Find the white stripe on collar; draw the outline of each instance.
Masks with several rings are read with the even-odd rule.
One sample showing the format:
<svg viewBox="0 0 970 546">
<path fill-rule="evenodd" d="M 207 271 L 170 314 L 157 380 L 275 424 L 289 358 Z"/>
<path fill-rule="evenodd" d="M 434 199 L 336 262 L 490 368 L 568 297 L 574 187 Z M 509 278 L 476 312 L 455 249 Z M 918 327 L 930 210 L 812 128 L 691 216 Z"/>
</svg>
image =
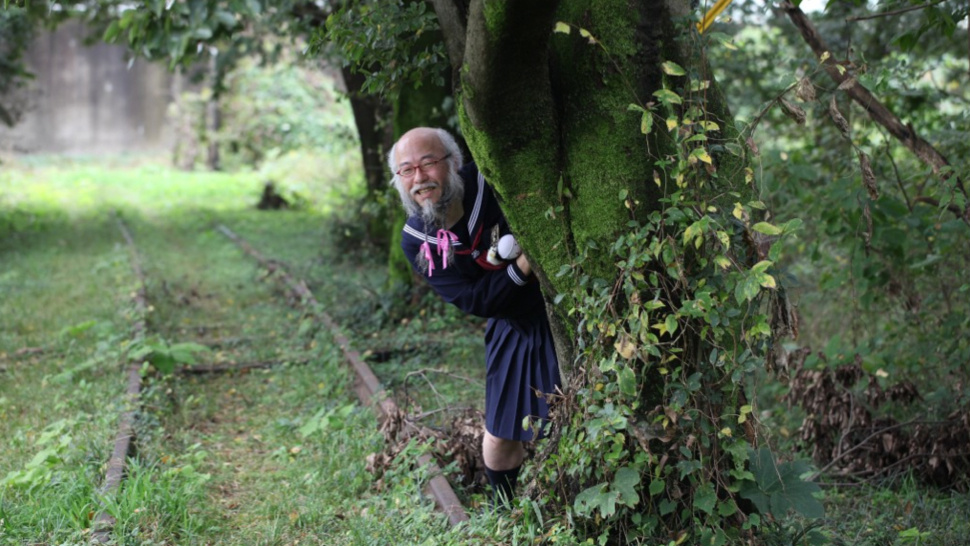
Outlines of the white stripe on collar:
<svg viewBox="0 0 970 546">
<path fill-rule="evenodd" d="M 411 236 L 421 241 L 436 245 L 438 244 L 438 239 L 436 234 L 426 234 L 407 224 L 404 225 L 403 233 Z M 452 246 L 462 246 L 461 241 L 453 241 L 449 244 Z"/>
<path fill-rule="evenodd" d="M 477 223 L 477 218 L 481 210 L 484 190 L 485 181 L 481 172 L 478 172 L 476 181 L 478 186 L 476 200 L 469 218 L 468 225 L 468 233 L 471 234 L 475 232 L 475 227 Z"/>
</svg>

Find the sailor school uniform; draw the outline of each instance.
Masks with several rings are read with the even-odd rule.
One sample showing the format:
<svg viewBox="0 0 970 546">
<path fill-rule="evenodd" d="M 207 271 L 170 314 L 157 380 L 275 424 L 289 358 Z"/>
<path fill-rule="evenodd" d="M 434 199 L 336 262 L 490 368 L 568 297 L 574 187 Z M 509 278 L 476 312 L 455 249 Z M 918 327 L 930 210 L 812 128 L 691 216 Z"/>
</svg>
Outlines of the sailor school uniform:
<svg viewBox="0 0 970 546">
<path fill-rule="evenodd" d="M 419 274 L 424 275 L 432 288 L 442 298 L 465 312 L 488 319 L 485 337 L 486 359 L 486 430 L 494 436 L 510 440 L 527 441 L 533 439 L 535 425 L 548 417 L 548 405 L 542 394 L 554 393 L 560 382 L 557 358 L 538 283 L 530 281 L 513 261 L 494 264 L 487 259 L 493 229 L 497 226 L 502 236 L 510 231 L 493 192 L 472 162 L 458 171 L 465 182 L 464 215 L 450 230 L 426 229 L 421 217 L 409 217 L 403 230 L 402 249 Z M 449 264 L 444 259 L 447 253 L 454 253 L 453 262 Z M 526 417 L 531 426 L 522 427 Z"/>
</svg>

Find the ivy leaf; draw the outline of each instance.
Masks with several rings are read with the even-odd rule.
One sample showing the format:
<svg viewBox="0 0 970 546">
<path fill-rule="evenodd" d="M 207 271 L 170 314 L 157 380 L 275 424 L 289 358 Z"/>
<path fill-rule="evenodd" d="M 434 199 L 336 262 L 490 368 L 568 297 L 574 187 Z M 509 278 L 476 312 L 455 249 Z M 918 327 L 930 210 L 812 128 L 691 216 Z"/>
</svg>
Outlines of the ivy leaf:
<svg viewBox="0 0 970 546">
<path fill-rule="evenodd" d="M 810 470 L 804 461 L 796 461 L 777 464 L 772 453 L 766 448 L 756 450 L 749 450 L 750 468 L 755 481 L 747 481 L 741 487 L 739 493 L 741 497 L 750 500 L 761 514 L 771 514 L 776 518 L 782 518 L 792 509 L 807 518 L 819 518 L 824 516 L 824 507 L 813 495 L 820 490 L 819 485 L 801 479 L 801 475 Z"/>
<path fill-rule="evenodd" d="M 712 485 L 707 483 L 701 485 L 695 493 L 694 500 L 694 507 L 708 514 L 712 514 L 716 505 L 717 497 Z"/>
<path fill-rule="evenodd" d="M 672 314 L 666 316 L 664 324 L 666 329 L 667 333 L 671 334 L 675 333 L 678 327 L 677 317 Z"/>
<path fill-rule="evenodd" d="M 755 274 L 760 274 L 765 272 L 774 262 L 767 260 L 762 260 L 751 267 L 751 272 Z"/>
<path fill-rule="evenodd" d="M 662 69 L 665 74 L 673 76 L 682 76 L 686 75 L 686 71 L 679 65 L 671 61 L 667 61 L 662 64 Z"/>
<path fill-rule="evenodd" d="M 659 89 L 652 94 L 656 97 L 665 105 L 676 104 L 682 104 L 682 100 L 681 97 L 672 91 L 667 89 Z"/>
<path fill-rule="evenodd" d="M 789 233 L 793 233 L 801 229 L 803 225 L 803 221 L 799 218 L 795 218 L 785 223 L 781 226 L 782 231 L 787 234 Z"/>
<path fill-rule="evenodd" d="M 640 474 L 635 469 L 628 467 L 623 467 L 617 471 L 612 484 L 613 489 L 619 493 L 619 502 L 627 506 L 632 508 L 638 504 L 639 500 L 639 495 L 636 490 L 636 486 L 640 484 Z"/>
<path fill-rule="evenodd" d="M 747 276 L 738 282 L 735 288 L 735 298 L 738 303 L 743 303 L 752 299 L 756 296 L 760 290 L 760 281 L 754 276 Z"/>
<path fill-rule="evenodd" d="M 619 387 L 622 393 L 631 397 L 636 396 L 637 392 L 636 373 L 630 366 L 623 366 L 618 373 L 618 381 Z"/>
<path fill-rule="evenodd" d="M 600 484 L 587 488 L 576 496 L 574 503 L 574 508 L 579 515 L 590 516 L 597 509 L 604 518 L 615 514 L 616 506 L 619 497 L 619 493 L 607 490 L 607 483 L 600 483 Z"/>
<path fill-rule="evenodd" d="M 645 135 L 649 134 L 652 129 L 653 119 L 651 113 L 645 110 L 642 115 L 641 122 L 641 133 Z"/>
<path fill-rule="evenodd" d="M 775 235 L 779 235 L 782 233 L 782 229 L 767 222 L 758 222 L 751 228 L 755 231 L 771 236 Z"/>
<path fill-rule="evenodd" d="M 699 147 L 692 150 L 689 157 L 695 160 L 699 160 L 703 162 L 708 164 L 712 164 L 712 159 L 706 149 Z"/>
<path fill-rule="evenodd" d="M 614 347 L 619 355 L 623 358 L 628 360 L 633 358 L 636 348 L 628 336 L 624 335 L 614 343 Z"/>
</svg>

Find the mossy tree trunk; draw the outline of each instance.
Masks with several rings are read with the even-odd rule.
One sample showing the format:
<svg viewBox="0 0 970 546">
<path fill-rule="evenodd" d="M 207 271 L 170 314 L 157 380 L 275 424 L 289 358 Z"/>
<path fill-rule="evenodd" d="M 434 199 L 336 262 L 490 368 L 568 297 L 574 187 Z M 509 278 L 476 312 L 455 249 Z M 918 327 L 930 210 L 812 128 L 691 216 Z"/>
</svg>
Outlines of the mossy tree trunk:
<svg viewBox="0 0 970 546">
<path fill-rule="evenodd" d="M 593 5 L 580 0 L 553 2 L 488 2 L 473 0 L 466 27 L 443 26 L 445 33 L 461 33 L 465 40 L 461 86 L 462 132 L 481 170 L 499 193 L 508 219 L 535 266 L 547 294 L 567 293 L 575 280 L 555 274 L 585 253 L 584 270 L 608 281 L 618 274 L 607 249 L 632 219 L 643 219 L 656 208 L 669 182 L 655 163 L 672 153 L 672 141 L 664 129 L 642 134 L 640 115 L 629 110 L 631 103 L 646 107 L 655 101 L 654 92 L 663 87 L 662 62 L 669 61 L 708 73 L 699 49 L 692 49 L 688 22 L 683 17 L 689 8 L 686 0 L 632 2 L 608 0 Z M 558 339 L 567 367 L 577 318 L 554 312 L 551 318 L 560 325 Z M 723 101 L 708 100 L 708 116 L 717 119 L 729 137 L 736 134 Z M 558 21 L 568 24 L 571 32 L 554 32 Z M 716 82 L 706 92 L 716 98 Z M 604 251 L 583 253 L 594 246 Z"/>
<path fill-rule="evenodd" d="M 595 528 L 604 522 L 619 543 L 626 528 L 638 537 L 675 533 L 686 525 L 702 529 L 698 536 L 727 540 L 745 520 L 735 493 L 745 479 L 731 472 L 745 465 L 756 438 L 747 414 L 752 411 L 743 394 L 743 377 L 756 367 L 768 326 L 756 300 L 761 288 L 775 286 L 764 257 L 757 270 L 749 264 L 750 214 L 738 212 L 751 200 L 744 152 L 731 116 L 705 61 L 703 42 L 692 23 L 688 0 L 504 2 L 472 0 L 464 25 L 442 23 L 443 31 L 465 37 L 458 101 L 462 133 L 481 171 L 495 188 L 511 226 L 543 285 L 566 391 L 547 452 L 555 468 L 535 482 L 548 502 L 563 502 L 576 514 L 604 516 L 583 521 Z"/>
</svg>

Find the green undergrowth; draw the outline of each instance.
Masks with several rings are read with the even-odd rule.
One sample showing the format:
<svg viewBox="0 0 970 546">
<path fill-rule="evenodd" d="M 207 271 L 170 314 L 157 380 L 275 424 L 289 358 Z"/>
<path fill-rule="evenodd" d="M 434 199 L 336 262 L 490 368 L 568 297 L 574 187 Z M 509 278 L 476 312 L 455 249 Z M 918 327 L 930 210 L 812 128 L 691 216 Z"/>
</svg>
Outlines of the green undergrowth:
<svg viewBox="0 0 970 546">
<path fill-rule="evenodd" d="M 430 475 L 414 461 L 429 447 L 413 442 L 380 473 L 368 467 L 369 457 L 383 449 L 376 415 L 355 398 L 351 375 L 334 340 L 270 274 L 215 228 L 224 224 L 309 286 L 359 350 L 368 357 L 389 342 L 378 333 L 392 324 L 378 293 L 383 279 L 379 256 L 356 243 L 352 223 L 321 214 L 322 207 L 264 213 L 253 208 L 260 186 L 249 173 L 179 173 L 158 164 L 133 161 L 106 169 L 86 160 L 77 164 L 51 160 L 23 165 L 6 164 L 0 176 L 0 435 L 0 544 L 87 544 L 97 515 L 104 512 L 117 521 L 109 537 L 115 544 L 459 544 L 476 535 L 479 543 L 502 543 L 510 527 L 495 518 L 476 518 L 473 524 L 451 528 L 423 491 Z M 241 367 L 233 372 L 163 374 L 146 363 L 135 445 L 121 488 L 107 495 L 99 494 L 121 414 L 130 408 L 124 398 L 126 353 L 152 360 L 163 353 L 174 366 Z M 138 287 L 120 225 L 132 235 L 145 276 L 147 333 L 133 343 L 131 326 L 139 317 L 131 300 Z M 453 350 L 441 324 L 427 332 L 419 326 L 439 320 L 430 316 L 412 320 L 410 335 L 432 339 L 445 357 Z M 460 332 L 471 333 L 476 342 L 454 335 L 456 350 L 474 356 L 481 332 L 473 325 Z M 403 334 L 392 328 L 393 347 L 406 345 Z"/>
<path fill-rule="evenodd" d="M 364 243 L 352 216 L 323 214 L 324 207 L 270 212 L 254 209 L 261 185 L 250 173 L 182 173 L 139 160 L 118 161 L 109 168 L 90 162 L 50 161 L 4 167 L 0 181 L 0 438 L 0 544 L 88 544 L 95 516 L 104 511 L 117 521 L 109 539 L 118 544 L 577 544 L 573 528 L 539 501 L 524 499 L 509 516 L 493 517 L 471 490 L 455 487 L 470 508 L 471 521 L 452 528 L 423 493 L 429 474 L 415 462 L 430 446 L 412 441 L 385 468 L 373 469 L 368 462 L 386 447 L 374 412 L 356 401 L 352 377 L 330 332 L 279 281 L 216 228 L 226 226 L 307 286 L 406 411 L 428 426 L 446 428 L 451 418 L 483 404 L 483 321 L 462 315 L 430 293 L 420 294 L 405 316 L 395 315 L 384 287 L 384 256 Z M 827 487 L 825 518 L 811 522 L 784 517 L 764 525 L 765 544 L 800 544 L 798 537 L 823 537 L 831 544 L 961 544 L 970 515 L 965 496 L 933 491 L 907 481 L 868 487 Z M 137 440 L 121 489 L 105 497 L 99 494 L 120 415 L 130 407 L 123 398 L 125 354 L 139 354 L 149 361 L 166 354 L 172 366 L 239 368 L 232 372 L 162 374 L 149 365 L 136 422 Z M 138 287 L 121 229 L 122 222 L 136 243 L 148 300 L 146 337 L 132 344 L 131 326 L 138 317 L 132 298 Z M 445 471 L 457 482 L 458 466 L 445 462 Z M 347 203 L 329 203 L 330 210 L 353 211 Z M 524 477 L 536 475 L 529 462 Z"/>
</svg>

